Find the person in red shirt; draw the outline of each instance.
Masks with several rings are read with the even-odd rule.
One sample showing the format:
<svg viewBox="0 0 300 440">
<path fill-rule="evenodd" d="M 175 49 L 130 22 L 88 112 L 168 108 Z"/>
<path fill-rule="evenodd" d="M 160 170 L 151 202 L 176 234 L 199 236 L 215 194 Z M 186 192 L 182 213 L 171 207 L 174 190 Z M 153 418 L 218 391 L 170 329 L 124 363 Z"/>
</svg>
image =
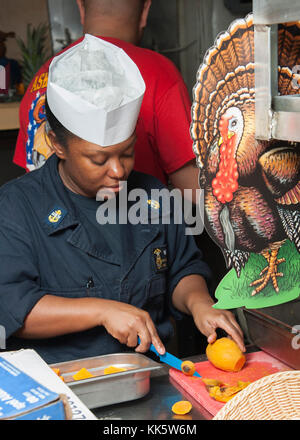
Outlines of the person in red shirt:
<svg viewBox="0 0 300 440">
<path fill-rule="evenodd" d="M 149 174 L 158 178 L 165 184 L 169 181 L 173 186 L 182 190 L 189 188 L 194 189 L 199 188 L 198 179 L 198 170 L 195 165 L 195 156 L 192 149 L 192 141 L 190 136 L 191 104 L 187 89 L 179 72 L 172 62 L 165 57 L 153 51 L 138 46 L 143 30 L 146 25 L 151 0 L 77 0 L 84 32 L 104 39 L 123 49 L 135 63 L 138 67 L 146 84 L 146 89 L 136 129 L 137 139 L 135 149 L 135 170 Z M 52 153 L 47 134 L 47 124 L 44 107 L 48 77 L 49 60 L 41 68 L 34 77 L 25 94 L 20 106 L 20 127 L 13 162 L 18 165 L 30 171 L 41 166 Z M 196 190 L 193 194 L 193 201 L 196 202 Z M 80 43 L 81 39 L 72 44 Z"/>
</svg>

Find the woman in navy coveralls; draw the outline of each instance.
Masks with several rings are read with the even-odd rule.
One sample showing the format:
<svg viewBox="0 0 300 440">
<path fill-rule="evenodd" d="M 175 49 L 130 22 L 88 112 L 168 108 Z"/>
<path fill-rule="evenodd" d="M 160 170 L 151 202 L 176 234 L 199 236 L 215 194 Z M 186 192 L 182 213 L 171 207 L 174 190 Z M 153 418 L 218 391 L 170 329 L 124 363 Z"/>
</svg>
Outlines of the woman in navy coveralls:
<svg viewBox="0 0 300 440">
<path fill-rule="evenodd" d="M 210 272 L 192 236 L 185 235 L 185 224 L 175 224 L 172 209 L 170 224 L 130 224 L 100 225 L 96 219 L 96 212 L 101 203 L 95 199 L 99 189 L 119 197 L 119 182 L 127 181 L 128 192 L 135 188 L 144 189 L 151 201 L 151 189 L 163 189 L 162 185 L 156 178 L 133 171 L 135 132 L 118 143 L 106 148 L 88 141 L 66 129 L 47 106 L 47 116 L 51 129 L 48 135 L 55 153 L 43 167 L 5 185 L 0 191 L 0 324 L 6 329 L 7 349 L 34 348 L 48 363 L 52 363 L 134 349 L 138 352 L 147 352 L 151 342 L 162 355 L 165 350 L 164 343 L 172 335 L 171 314 L 178 320 L 184 314 L 191 314 L 198 329 L 212 342 L 216 337 L 216 328 L 222 328 L 244 349 L 242 331 L 231 312 L 212 308 L 213 302 L 206 285 Z M 156 206 L 162 211 L 164 207 L 154 203 L 154 207 L 149 203 L 149 215 Z"/>
</svg>

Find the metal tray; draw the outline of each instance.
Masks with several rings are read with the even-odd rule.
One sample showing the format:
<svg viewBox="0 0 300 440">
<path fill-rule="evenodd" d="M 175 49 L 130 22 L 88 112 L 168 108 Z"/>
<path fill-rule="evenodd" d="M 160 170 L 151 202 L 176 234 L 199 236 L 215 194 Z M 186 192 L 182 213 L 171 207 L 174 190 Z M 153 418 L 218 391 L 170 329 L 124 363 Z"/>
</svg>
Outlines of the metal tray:
<svg viewBox="0 0 300 440">
<path fill-rule="evenodd" d="M 143 397 L 149 392 L 150 386 L 150 374 L 152 370 L 162 369 L 162 365 L 154 361 L 139 353 L 117 353 L 112 354 L 64 362 L 50 365 L 53 368 L 59 368 L 60 374 L 64 379 L 65 382 L 80 399 L 90 409 L 137 399 Z M 82 368 L 85 368 L 92 373 L 95 377 L 77 381 L 74 380 L 72 376 Z M 104 369 L 109 366 L 113 366 L 121 368 L 126 368 L 126 371 L 107 375 L 104 375 Z"/>
<path fill-rule="evenodd" d="M 276 306 L 262 309 L 243 309 L 244 315 L 246 319 L 249 336 L 251 342 L 264 351 L 283 362 L 294 369 L 300 369 L 300 299 Z"/>
</svg>

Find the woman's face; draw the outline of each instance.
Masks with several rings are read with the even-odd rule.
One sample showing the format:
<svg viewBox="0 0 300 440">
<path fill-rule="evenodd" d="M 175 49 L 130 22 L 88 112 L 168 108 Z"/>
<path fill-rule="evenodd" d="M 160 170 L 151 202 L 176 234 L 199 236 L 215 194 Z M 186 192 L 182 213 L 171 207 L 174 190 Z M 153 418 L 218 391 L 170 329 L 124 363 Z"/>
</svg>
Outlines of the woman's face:
<svg viewBox="0 0 300 440">
<path fill-rule="evenodd" d="M 137 135 L 133 134 L 129 139 L 113 146 L 104 147 L 88 142 L 77 137 L 69 138 L 67 148 L 64 148 L 54 143 L 54 151 L 61 160 L 59 163 L 59 169 L 60 175 L 65 185 L 72 191 L 87 197 L 95 197 L 99 190 L 102 195 L 107 193 L 108 198 L 120 191 L 121 188 L 120 181 L 126 181 L 134 166 L 134 147 Z"/>
</svg>

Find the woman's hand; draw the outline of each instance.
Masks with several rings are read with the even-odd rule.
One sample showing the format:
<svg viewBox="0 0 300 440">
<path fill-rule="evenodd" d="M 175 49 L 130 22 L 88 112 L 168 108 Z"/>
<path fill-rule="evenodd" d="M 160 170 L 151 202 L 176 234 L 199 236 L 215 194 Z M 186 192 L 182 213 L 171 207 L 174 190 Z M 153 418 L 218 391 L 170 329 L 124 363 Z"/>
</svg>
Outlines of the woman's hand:
<svg viewBox="0 0 300 440">
<path fill-rule="evenodd" d="M 237 343 L 239 347 L 242 351 L 246 351 L 244 344 L 243 337 L 243 333 L 234 316 L 230 311 L 224 310 L 214 309 L 211 305 L 195 304 L 191 312 L 193 316 L 195 324 L 197 327 L 207 338 L 208 343 L 212 343 L 216 340 L 217 336 L 216 329 L 219 328 L 225 330 L 229 337 L 230 337 Z"/>
<path fill-rule="evenodd" d="M 193 316 L 195 324 L 202 334 L 203 333 L 207 338 L 209 344 L 213 342 L 217 339 L 216 329 L 219 328 L 223 329 L 238 345 L 242 351 L 246 351 L 243 340 L 243 333 L 234 316 L 230 311 L 215 309 L 213 308 L 214 302 L 210 296 L 204 278 L 199 275 L 190 275 L 182 278 L 174 290 L 172 299 L 175 307 L 179 310 Z"/>
<path fill-rule="evenodd" d="M 160 354 L 165 354 L 165 348 L 159 337 L 154 324 L 148 312 L 128 304 L 111 300 L 103 300 L 101 313 L 100 324 L 104 326 L 109 333 L 121 343 L 125 344 L 129 347 L 136 347 L 135 352 L 148 352 L 151 342 L 157 350 Z M 140 338 L 140 342 L 138 346 L 138 336 Z"/>
<path fill-rule="evenodd" d="M 149 314 L 145 311 L 128 304 L 116 301 L 90 297 L 80 298 L 67 298 L 50 295 L 46 295 L 40 299 L 27 316 L 23 326 L 15 334 L 16 336 L 28 339 L 39 339 L 50 338 L 67 334 L 84 331 L 100 325 L 103 325 L 110 334 L 122 343 L 130 347 L 136 347 L 136 352 L 146 352 L 152 343 L 160 354 L 165 354 L 165 348 L 158 335 L 154 324 Z M 138 345 L 138 337 L 140 337 L 140 342 Z"/>
</svg>

